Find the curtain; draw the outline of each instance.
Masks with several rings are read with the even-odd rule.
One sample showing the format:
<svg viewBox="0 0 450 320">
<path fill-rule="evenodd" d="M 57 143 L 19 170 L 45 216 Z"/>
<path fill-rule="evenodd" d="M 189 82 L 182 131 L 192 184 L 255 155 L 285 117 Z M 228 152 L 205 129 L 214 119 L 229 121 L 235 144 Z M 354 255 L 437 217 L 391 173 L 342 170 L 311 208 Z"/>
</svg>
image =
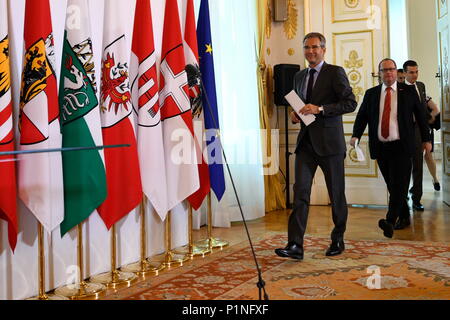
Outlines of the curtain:
<svg viewBox="0 0 450 320">
<path fill-rule="evenodd" d="M 264 216 L 264 178 L 263 173 L 258 94 L 257 77 L 255 71 L 257 67 L 257 58 L 254 47 L 257 22 L 255 2 L 251 0 L 228 0 L 224 1 L 209 1 L 210 9 L 214 59 L 221 138 L 239 198 L 246 220 L 253 220 Z M 219 227 L 229 227 L 232 221 L 242 221 L 238 205 L 227 169 L 224 164 L 226 191 L 220 203 L 212 194 L 213 225 Z M 194 228 L 198 228 L 205 220 L 206 200 L 201 209 L 202 215 L 194 214 Z"/>
<path fill-rule="evenodd" d="M 258 20 L 256 36 L 256 48 L 258 63 L 257 68 L 257 72 L 259 107 L 260 125 L 262 130 L 263 150 L 262 148 L 265 173 L 264 177 L 265 197 L 265 211 L 268 212 L 285 208 L 285 199 L 279 174 L 278 165 L 279 161 L 278 152 L 274 155 L 274 150 L 278 151 L 278 135 L 273 136 L 270 123 L 268 109 L 270 106 L 270 98 L 273 93 L 267 89 L 271 88 L 270 81 L 273 81 L 270 68 L 267 68 L 265 61 L 265 40 L 267 24 L 271 22 L 271 19 L 267 19 L 268 9 L 269 11 L 270 0 L 255 0 L 257 4 L 257 14 Z"/>
</svg>

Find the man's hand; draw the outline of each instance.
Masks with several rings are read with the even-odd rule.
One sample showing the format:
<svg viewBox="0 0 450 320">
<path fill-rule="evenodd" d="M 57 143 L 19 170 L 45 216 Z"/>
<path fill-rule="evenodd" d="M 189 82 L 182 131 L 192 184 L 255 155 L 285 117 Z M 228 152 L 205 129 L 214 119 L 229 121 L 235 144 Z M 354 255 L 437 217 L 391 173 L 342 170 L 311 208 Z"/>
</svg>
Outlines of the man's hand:
<svg viewBox="0 0 450 320">
<path fill-rule="evenodd" d="M 294 123 L 295 124 L 300 122 L 300 118 L 299 117 L 296 113 L 297 112 L 293 111 L 290 114 L 291 119 L 292 123 Z"/>
<path fill-rule="evenodd" d="M 350 145 L 355 148 L 356 144 L 356 143 L 358 139 L 357 137 L 352 137 L 350 141 Z"/>
<path fill-rule="evenodd" d="M 430 153 L 432 149 L 432 146 L 431 142 L 424 142 L 423 145 L 423 150 L 424 150 L 428 153 Z"/>
<path fill-rule="evenodd" d="M 313 114 L 315 115 L 320 113 L 319 106 L 318 106 L 311 104 L 307 104 L 300 110 L 300 114 L 301 113 L 305 115 Z"/>
</svg>

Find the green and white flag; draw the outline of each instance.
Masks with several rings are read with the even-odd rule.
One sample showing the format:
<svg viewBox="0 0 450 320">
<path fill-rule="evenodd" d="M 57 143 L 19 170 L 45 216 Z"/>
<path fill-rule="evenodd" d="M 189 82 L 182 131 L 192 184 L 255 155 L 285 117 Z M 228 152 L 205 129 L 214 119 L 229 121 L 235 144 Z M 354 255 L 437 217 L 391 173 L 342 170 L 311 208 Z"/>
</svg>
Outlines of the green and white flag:
<svg viewBox="0 0 450 320">
<path fill-rule="evenodd" d="M 93 50 L 90 35 L 90 24 L 87 0 L 68 0 L 60 82 L 59 104 L 61 111 L 61 119 L 63 140 L 62 147 L 93 147 L 103 145 L 101 128 L 100 111 L 96 91 Z M 63 168 L 65 207 L 64 220 L 61 224 L 61 232 L 62 236 L 75 226 L 82 222 L 102 204 L 107 194 L 106 177 L 103 152 L 98 150 L 62 152 Z"/>
</svg>

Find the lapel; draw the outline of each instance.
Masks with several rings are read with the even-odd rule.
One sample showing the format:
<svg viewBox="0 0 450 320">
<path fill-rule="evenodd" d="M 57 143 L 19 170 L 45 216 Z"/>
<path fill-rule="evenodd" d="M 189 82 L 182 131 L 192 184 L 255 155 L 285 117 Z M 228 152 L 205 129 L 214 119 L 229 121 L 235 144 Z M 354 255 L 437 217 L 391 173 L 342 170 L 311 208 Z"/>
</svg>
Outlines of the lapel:
<svg viewBox="0 0 450 320">
<path fill-rule="evenodd" d="M 402 108 L 404 104 L 404 89 L 402 85 L 398 83 L 397 84 L 397 91 L 398 89 L 397 96 L 397 120 L 400 127 L 401 120 L 403 119 L 403 108 Z"/>
<path fill-rule="evenodd" d="M 375 91 L 374 102 L 373 114 L 374 120 L 375 125 L 378 127 L 379 121 L 381 97 L 382 85 L 379 85 Z"/>
</svg>

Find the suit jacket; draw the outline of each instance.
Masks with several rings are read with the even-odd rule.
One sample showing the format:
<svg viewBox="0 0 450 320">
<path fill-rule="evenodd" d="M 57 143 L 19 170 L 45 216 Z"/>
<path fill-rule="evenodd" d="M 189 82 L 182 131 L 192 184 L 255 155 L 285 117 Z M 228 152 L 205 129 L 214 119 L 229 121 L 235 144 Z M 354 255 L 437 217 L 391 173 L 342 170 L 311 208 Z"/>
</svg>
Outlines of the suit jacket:
<svg viewBox="0 0 450 320">
<path fill-rule="evenodd" d="M 425 84 L 423 82 L 417 81 L 416 82 L 417 86 L 419 90 L 420 100 L 421 103 L 425 103 L 426 99 L 426 93 Z"/>
<path fill-rule="evenodd" d="M 426 99 L 427 97 L 425 85 L 423 82 L 417 81 L 416 80 L 417 88 L 418 88 L 420 101 L 425 111 L 425 118 L 427 121 L 431 119 L 431 117 L 429 109 L 428 110 Z"/>
<path fill-rule="evenodd" d="M 342 114 L 353 112 L 357 106 L 356 100 L 344 69 L 341 67 L 324 63 L 315 83 L 312 93 L 311 103 L 318 106 L 323 106 L 324 111 L 316 116 L 316 121 L 311 124 L 307 127 L 301 121 L 301 130 L 298 136 L 295 153 L 298 153 L 302 145 L 302 138 L 304 137 L 306 130 L 308 130 L 314 150 L 319 156 L 327 156 L 346 153 L 346 147 L 342 119 Z M 306 79 L 308 72 L 307 68 L 296 73 L 294 80 L 294 89 L 303 101 L 307 100 L 302 93 L 307 86 Z"/>
<path fill-rule="evenodd" d="M 412 157 L 415 151 L 415 134 L 413 113 L 415 117 L 420 129 L 422 141 L 426 142 L 430 141 L 429 128 L 425 116 L 423 105 L 419 100 L 415 87 L 401 83 L 397 83 L 398 115 L 398 123 L 400 140 L 402 144 L 404 151 Z M 380 153 L 382 143 L 378 137 L 378 131 L 380 112 L 380 102 L 382 86 L 381 84 L 366 91 L 363 102 L 360 108 L 355 121 L 353 129 L 353 137 L 360 139 L 364 132 L 367 125 L 369 126 L 369 143 L 370 155 L 372 159 L 377 159 Z"/>
</svg>

